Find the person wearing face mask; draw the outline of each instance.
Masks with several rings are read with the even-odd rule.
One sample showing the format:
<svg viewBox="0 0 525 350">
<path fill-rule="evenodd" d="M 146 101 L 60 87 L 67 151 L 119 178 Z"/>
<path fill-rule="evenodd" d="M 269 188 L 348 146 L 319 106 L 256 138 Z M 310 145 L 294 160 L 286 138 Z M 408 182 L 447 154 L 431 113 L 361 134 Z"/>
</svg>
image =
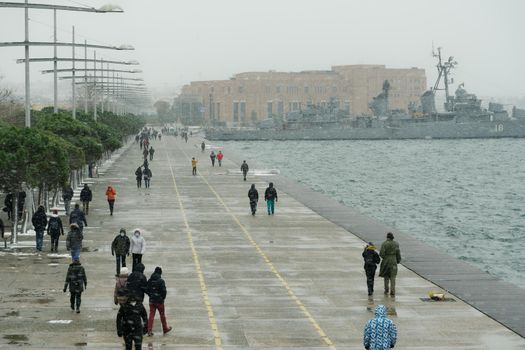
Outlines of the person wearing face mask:
<svg viewBox="0 0 525 350">
<path fill-rule="evenodd" d="M 132 255 L 133 261 L 132 270 L 135 270 L 135 268 L 137 264 L 142 262 L 142 255 L 145 253 L 146 243 L 145 239 L 142 236 L 140 230 L 136 229 L 132 238 L 131 239 L 131 248 L 130 248 Z"/>
<path fill-rule="evenodd" d="M 119 233 L 113 240 L 111 248 L 112 256 L 116 256 L 116 276 L 119 276 L 121 267 L 126 267 L 126 256 L 129 256 L 130 252 L 130 240 L 126 233 L 125 229 L 121 228 Z"/>
</svg>

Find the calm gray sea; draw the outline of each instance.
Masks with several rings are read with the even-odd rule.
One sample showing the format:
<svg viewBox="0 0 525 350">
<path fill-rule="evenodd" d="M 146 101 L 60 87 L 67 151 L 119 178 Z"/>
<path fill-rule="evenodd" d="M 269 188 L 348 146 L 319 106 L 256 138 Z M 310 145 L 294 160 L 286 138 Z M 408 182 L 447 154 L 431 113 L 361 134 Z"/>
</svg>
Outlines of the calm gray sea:
<svg viewBox="0 0 525 350">
<path fill-rule="evenodd" d="M 282 174 L 336 199 L 342 203 L 403 232 L 407 233 L 456 257 L 471 263 L 492 274 L 525 288 L 523 276 L 525 272 L 525 164 L 523 157 L 525 150 L 525 139 L 488 139 L 486 140 L 332 141 L 223 142 L 225 147 L 248 161 L 253 160 L 266 167 L 280 169 Z"/>
</svg>

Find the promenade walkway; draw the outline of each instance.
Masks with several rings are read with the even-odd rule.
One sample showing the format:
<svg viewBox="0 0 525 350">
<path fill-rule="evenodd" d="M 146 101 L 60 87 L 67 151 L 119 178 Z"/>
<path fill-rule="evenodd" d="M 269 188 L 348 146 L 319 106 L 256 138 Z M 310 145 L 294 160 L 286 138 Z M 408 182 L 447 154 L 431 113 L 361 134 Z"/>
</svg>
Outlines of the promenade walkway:
<svg viewBox="0 0 525 350">
<path fill-rule="evenodd" d="M 229 160 L 227 151 L 222 167 L 211 167 L 208 150 L 203 154 L 198 147 L 200 139 L 190 138 L 187 144 L 179 138 L 167 136 L 161 141 L 151 141 L 157 152 L 151 164 L 153 175 L 151 189 L 136 189 L 134 172 L 142 160 L 138 145 L 133 145 L 93 184 L 94 200 L 85 231 L 85 250 L 80 257 L 88 276 L 88 287 L 82 298 L 82 313 L 74 315 L 69 308 L 69 298 L 62 290 L 69 259 L 62 241 L 58 254 L 36 253 L 28 248 L 21 253 L 0 252 L 0 348 L 47 349 L 122 349 L 122 341 L 115 334 L 115 317 L 118 309 L 113 303 L 115 263 L 110 251 L 111 242 L 122 226 L 130 235 L 134 228 L 143 228 L 147 246 L 143 260 L 148 278 L 156 266 L 162 266 L 168 292 L 166 302 L 167 318 L 174 331 L 163 337 L 158 316 L 155 322 L 155 336 L 144 338 L 143 349 L 362 349 L 363 325 L 373 316 L 372 305 L 368 302 L 361 253 L 365 242 L 321 216 L 281 190 L 275 216 L 266 215 L 263 196 L 267 183 L 260 178 L 250 178 L 245 183 L 240 176 L 228 175 L 228 169 L 238 169 L 239 165 Z M 525 349 L 525 339 L 456 298 L 454 302 L 423 302 L 429 291 L 440 289 L 400 265 L 395 299 L 382 295 L 382 279 L 377 278 L 374 305 L 385 303 L 398 328 L 399 339 L 396 349 Z M 261 197 L 258 214 L 253 218 L 249 211 L 247 192 L 251 183 L 255 183 Z M 118 192 L 114 216 L 110 216 L 104 194 L 107 184 L 112 184 Z M 198 176 L 191 176 L 190 158 L 199 157 Z"/>
</svg>

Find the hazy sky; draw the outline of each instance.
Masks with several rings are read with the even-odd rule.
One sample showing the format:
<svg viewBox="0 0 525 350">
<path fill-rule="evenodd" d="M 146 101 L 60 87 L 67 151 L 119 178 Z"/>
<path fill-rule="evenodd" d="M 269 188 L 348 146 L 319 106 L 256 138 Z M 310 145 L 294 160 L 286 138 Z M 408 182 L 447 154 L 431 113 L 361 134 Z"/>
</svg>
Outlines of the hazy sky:
<svg viewBox="0 0 525 350">
<path fill-rule="evenodd" d="M 75 24 L 78 40 L 112 44 L 130 43 L 137 49 L 129 53 L 98 50 L 97 57 L 121 59 L 138 59 L 148 85 L 167 97 L 182 85 L 193 80 L 227 79 L 237 72 L 277 70 L 286 71 L 330 69 L 331 65 L 356 64 L 384 64 L 390 67 L 420 67 L 426 69 L 429 86 L 436 76 L 431 45 L 442 46 L 446 55 L 453 55 L 459 64 L 454 77 L 456 82 L 465 82 L 466 89 L 484 96 L 525 96 L 525 47 L 523 43 L 525 0 L 442 0 L 438 2 L 421 0 L 264 0 L 126 0 L 112 2 L 125 8 L 124 14 L 99 14 L 68 12 L 58 12 L 59 41 L 71 41 L 71 26 Z M 2 83 L 8 83 L 23 91 L 24 66 L 14 61 L 23 57 L 23 47 L 0 48 L 0 75 L 5 77 Z M 0 9 L 0 41 L 23 41 L 23 9 Z M 52 41 L 52 11 L 30 10 L 30 41 Z M 52 69 L 52 63 L 32 64 L 32 80 L 37 88 L 52 87 L 52 75 L 40 75 L 40 69 Z M 71 5 L 88 4 L 97 8 L 106 1 L 51 1 L 47 3 Z M 30 50 L 33 57 L 52 57 L 52 48 L 35 48 Z M 71 56 L 71 49 L 61 48 L 58 56 Z M 78 49 L 77 56 L 83 56 L 83 49 Z"/>
</svg>

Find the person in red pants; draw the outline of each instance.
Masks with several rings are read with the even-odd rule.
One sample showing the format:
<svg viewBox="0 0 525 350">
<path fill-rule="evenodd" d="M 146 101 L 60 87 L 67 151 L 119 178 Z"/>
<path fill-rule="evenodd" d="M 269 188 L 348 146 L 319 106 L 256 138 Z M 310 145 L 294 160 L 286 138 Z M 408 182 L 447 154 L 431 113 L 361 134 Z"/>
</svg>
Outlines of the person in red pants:
<svg viewBox="0 0 525 350">
<path fill-rule="evenodd" d="M 161 276 L 162 275 L 162 271 L 161 267 L 156 267 L 153 273 L 147 283 L 147 293 L 149 297 L 149 306 L 150 310 L 147 328 L 148 336 L 153 336 L 153 324 L 156 312 L 157 309 L 159 312 L 163 330 L 163 335 L 171 331 L 173 327 L 168 326 L 165 314 L 164 301 L 166 297 L 167 292 L 166 288 L 165 283 Z"/>
</svg>

